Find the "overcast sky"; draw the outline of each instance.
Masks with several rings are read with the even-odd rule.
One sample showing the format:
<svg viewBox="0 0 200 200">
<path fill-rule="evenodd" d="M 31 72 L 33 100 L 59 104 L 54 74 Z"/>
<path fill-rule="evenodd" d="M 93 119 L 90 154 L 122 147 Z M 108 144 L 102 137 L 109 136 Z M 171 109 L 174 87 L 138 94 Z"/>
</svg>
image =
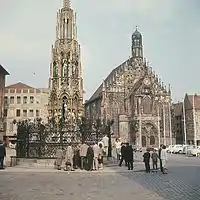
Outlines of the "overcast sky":
<svg viewBox="0 0 200 200">
<path fill-rule="evenodd" d="M 78 38 L 82 48 L 82 60 L 84 71 L 84 82 L 86 94 L 86 99 L 89 98 L 109 72 L 128 58 L 131 54 L 131 35 L 134 31 L 137 25 L 143 36 L 144 54 L 150 64 L 166 85 L 171 84 L 174 99 L 181 99 L 185 92 L 200 92 L 200 14 L 200 0 L 72 0 L 72 6 L 77 12 L 78 22 Z M 62 0 L 0 0 L 0 63 L 8 70 L 11 75 L 7 78 L 7 84 L 10 84 L 21 81 L 34 87 L 48 87 L 49 68 L 51 57 L 51 46 L 55 41 L 56 12 L 62 5 Z"/>
</svg>

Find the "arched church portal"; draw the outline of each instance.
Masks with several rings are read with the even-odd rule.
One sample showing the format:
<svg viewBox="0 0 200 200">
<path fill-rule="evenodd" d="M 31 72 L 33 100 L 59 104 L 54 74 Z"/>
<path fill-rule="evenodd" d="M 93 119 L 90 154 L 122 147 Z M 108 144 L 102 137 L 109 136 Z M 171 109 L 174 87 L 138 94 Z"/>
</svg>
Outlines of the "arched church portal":
<svg viewBox="0 0 200 200">
<path fill-rule="evenodd" d="M 142 133 L 142 137 L 146 138 L 145 139 L 145 142 L 142 143 L 145 144 L 146 147 L 151 146 L 155 146 L 159 144 L 157 144 L 158 140 L 158 134 L 157 127 L 150 123 L 145 123 L 147 124 L 143 124 Z"/>
</svg>

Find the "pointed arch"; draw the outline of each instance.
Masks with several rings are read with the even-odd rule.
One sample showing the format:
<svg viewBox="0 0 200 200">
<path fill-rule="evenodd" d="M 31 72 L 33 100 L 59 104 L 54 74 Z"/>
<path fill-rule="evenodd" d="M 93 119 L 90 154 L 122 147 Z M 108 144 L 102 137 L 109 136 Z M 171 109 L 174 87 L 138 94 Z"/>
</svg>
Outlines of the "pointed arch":
<svg viewBox="0 0 200 200">
<path fill-rule="evenodd" d="M 73 108 L 73 112 L 74 110 L 77 116 L 79 109 L 79 95 L 77 91 L 73 96 L 72 100 Z"/>
<path fill-rule="evenodd" d="M 153 105 L 153 101 L 150 95 L 145 95 L 142 100 L 142 109 L 144 114 L 151 114 L 152 112 Z"/>
</svg>

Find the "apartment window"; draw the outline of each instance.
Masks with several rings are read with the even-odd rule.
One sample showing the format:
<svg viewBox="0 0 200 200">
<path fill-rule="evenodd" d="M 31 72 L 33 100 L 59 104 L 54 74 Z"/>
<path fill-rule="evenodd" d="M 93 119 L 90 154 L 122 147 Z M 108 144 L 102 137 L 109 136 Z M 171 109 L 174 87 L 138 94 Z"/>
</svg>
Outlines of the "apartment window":
<svg viewBox="0 0 200 200">
<path fill-rule="evenodd" d="M 23 117 L 27 117 L 27 110 L 23 110 Z"/>
<path fill-rule="evenodd" d="M 4 110 L 4 117 L 7 117 L 7 111 L 9 110 L 5 109 Z"/>
<path fill-rule="evenodd" d="M 8 97 L 6 95 L 4 98 L 4 104 L 7 105 L 8 105 Z"/>
<path fill-rule="evenodd" d="M 39 114 L 39 110 L 36 110 L 36 117 L 39 117 L 40 113 Z"/>
<path fill-rule="evenodd" d="M 23 99 L 23 104 L 27 104 L 27 96 L 24 96 Z"/>
<path fill-rule="evenodd" d="M 17 104 L 21 104 L 21 97 L 19 96 L 17 96 Z"/>
<path fill-rule="evenodd" d="M 10 99 L 10 104 L 14 104 L 14 96 L 11 96 Z"/>
<path fill-rule="evenodd" d="M 30 103 L 34 103 L 34 97 L 32 96 L 30 96 Z"/>
<path fill-rule="evenodd" d="M 17 109 L 16 112 L 16 117 L 20 117 L 20 109 Z"/>
<path fill-rule="evenodd" d="M 34 117 L 34 111 L 33 110 L 29 110 L 29 117 Z"/>
</svg>

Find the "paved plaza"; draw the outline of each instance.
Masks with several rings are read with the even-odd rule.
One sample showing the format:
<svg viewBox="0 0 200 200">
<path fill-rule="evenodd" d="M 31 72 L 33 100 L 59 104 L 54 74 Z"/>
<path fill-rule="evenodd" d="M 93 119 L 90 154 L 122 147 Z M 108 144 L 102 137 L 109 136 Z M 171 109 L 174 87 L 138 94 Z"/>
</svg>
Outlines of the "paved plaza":
<svg viewBox="0 0 200 200">
<path fill-rule="evenodd" d="M 143 170 L 143 163 L 136 163 L 134 172 L 129 171 L 122 167 L 120 168 L 114 165 L 107 166 L 104 171 L 96 172 L 83 172 L 79 171 L 73 172 L 56 171 L 52 169 L 47 169 L 9 168 L 4 171 L 0 171 L 0 200 L 82 200 L 90 199 L 93 200 L 119 200 L 130 198 L 140 200 L 200 200 L 200 158 L 187 158 L 181 155 L 171 155 L 169 158 L 169 174 L 163 176 L 160 172 L 156 173 L 147 174 L 141 170 Z"/>
</svg>

